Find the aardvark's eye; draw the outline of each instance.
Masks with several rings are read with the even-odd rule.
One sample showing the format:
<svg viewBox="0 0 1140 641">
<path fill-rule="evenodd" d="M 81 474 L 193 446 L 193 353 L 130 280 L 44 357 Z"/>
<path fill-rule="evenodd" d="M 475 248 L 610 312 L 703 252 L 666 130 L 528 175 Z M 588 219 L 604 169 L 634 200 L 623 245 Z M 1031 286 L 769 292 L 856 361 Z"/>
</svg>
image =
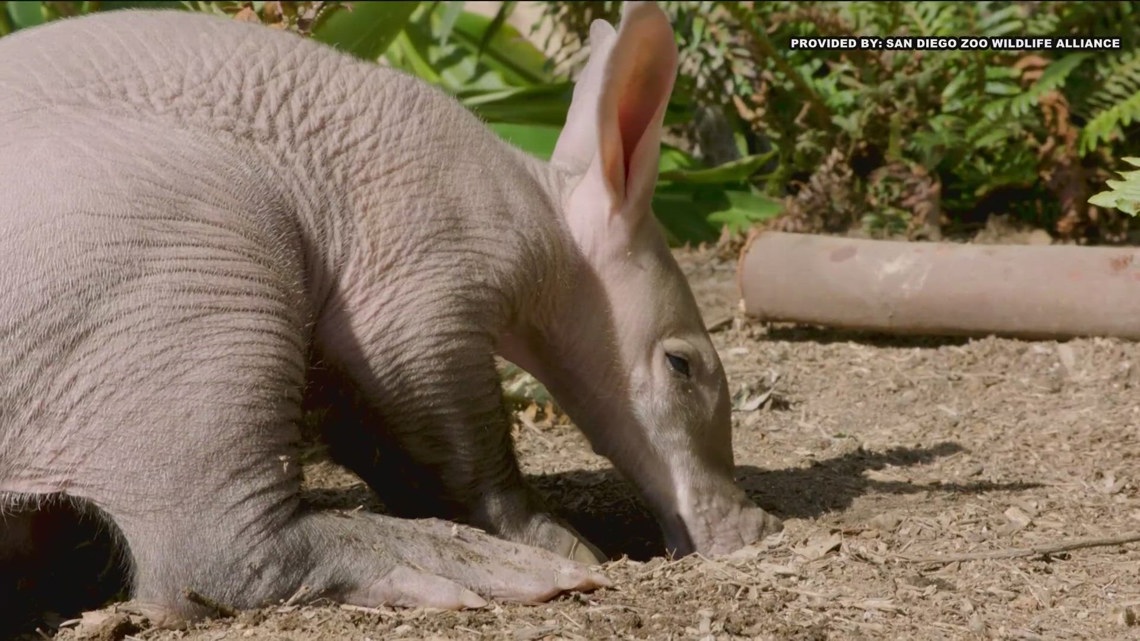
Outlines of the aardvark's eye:
<svg viewBox="0 0 1140 641">
<path fill-rule="evenodd" d="M 688 360 L 682 356 L 670 353 L 667 352 L 665 355 L 672 369 L 686 378 L 690 377 L 690 366 Z"/>
</svg>

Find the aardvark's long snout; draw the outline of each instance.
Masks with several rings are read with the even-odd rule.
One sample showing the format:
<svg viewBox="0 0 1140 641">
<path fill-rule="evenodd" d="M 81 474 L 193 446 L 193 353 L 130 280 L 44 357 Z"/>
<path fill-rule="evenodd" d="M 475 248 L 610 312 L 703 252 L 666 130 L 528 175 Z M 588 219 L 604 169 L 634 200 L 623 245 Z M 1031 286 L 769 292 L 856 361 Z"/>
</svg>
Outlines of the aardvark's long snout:
<svg viewBox="0 0 1140 641">
<path fill-rule="evenodd" d="M 753 503 L 731 479 L 707 478 L 680 488 L 672 505 L 656 505 L 654 510 L 663 534 L 666 552 L 676 557 L 697 553 L 704 555 L 717 555 L 730 553 L 782 530 L 782 522 Z"/>
</svg>

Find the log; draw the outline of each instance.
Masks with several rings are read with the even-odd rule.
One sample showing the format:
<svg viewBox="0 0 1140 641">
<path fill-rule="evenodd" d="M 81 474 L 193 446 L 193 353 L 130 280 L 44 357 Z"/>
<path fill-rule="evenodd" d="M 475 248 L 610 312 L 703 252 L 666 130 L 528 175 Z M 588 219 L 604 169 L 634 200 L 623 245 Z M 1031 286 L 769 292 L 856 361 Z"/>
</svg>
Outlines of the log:
<svg viewBox="0 0 1140 641">
<path fill-rule="evenodd" d="M 737 276 L 746 314 L 762 321 L 799 323 L 898 334 L 953 335 L 994 335 L 1033 339 L 1061 339 L 1082 336 L 1110 336 L 1140 340 L 1140 247 L 1027 246 L 892 242 L 776 232 L 756 232 L 742 250 Z"/>
</svg>

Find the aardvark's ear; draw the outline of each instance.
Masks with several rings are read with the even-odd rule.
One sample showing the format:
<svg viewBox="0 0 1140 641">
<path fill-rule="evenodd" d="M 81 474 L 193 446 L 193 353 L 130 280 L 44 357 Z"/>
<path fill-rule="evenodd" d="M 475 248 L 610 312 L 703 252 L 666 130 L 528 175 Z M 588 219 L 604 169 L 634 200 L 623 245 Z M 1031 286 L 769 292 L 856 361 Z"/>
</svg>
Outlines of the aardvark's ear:
<svg viewBox="0 0 1140 641">
<path fill-rule="evenodd" d="M 594 21 L 590 33 L 591 55 L 576 85 L 566 124 L 559 138 L 551 161 L 574 171 L 587 173 L 578 189 L 590 189 L 608 202 L 599 204 L 599 212 L 634 217 L 647 214 L 657 177 L 662 122 L 677 72 L 677 51 L 672 28 L 665 14 L 653 2 L 626 2 L 618 31 L 604 21 Z"/>
</svg>

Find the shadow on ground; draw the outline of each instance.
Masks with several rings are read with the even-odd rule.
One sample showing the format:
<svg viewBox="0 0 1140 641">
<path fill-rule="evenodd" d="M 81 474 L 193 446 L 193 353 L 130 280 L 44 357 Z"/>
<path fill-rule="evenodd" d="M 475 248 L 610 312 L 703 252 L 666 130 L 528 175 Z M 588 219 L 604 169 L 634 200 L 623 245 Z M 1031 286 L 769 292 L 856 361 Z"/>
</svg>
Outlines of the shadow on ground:
<svg viewBox="0 0 1140 641">
<path fill-rule="evenodd" d="M 831 459 L 815 462 L 809 467 L 768 470 L 747 466 L 738 466 L 736 476 L 741 485 L 757 504 L 781 518 L 813 518 L 849 507 L 857 497 L 872 493 L 907 494 L 926 492 L 957 494 L 1021 491 L 1039 486 L 1032 483 L 1001 483 L 980 481 L 968 483 L 917 483 L 873 480 L 862 474 L 868 470 L 878 470 L 887 466 L 906 467 L 925 463 L 964 451 L 957 443 L 941 443 L 928 448 L 895 448 L 882 452 L 859 450 Z M 611 469 L 600 471 L 577 471 L 531 477 L 532 481 L 571 524 L 613 559 L 626 554 L 632 559 L 643 561 L 664 554 L 665 550 L 657 524 L 633 492 L 632 487 Z"/>
<path fill-rule="evenodd" d="M 920 347 L 927 348 L 964 345 L 973 339 L 984 335 L 937 336 L 926 334 L 907 335 L 891 334 L 866 330 L 854 330 L 797 325 L 775 325 L 768 328 L 767 336 L 769 340 L 799 343 L 815 343 L 823 345 L 838 343 L 854 343 L 877 347 L 906 348 Z"/>
<path fill-rule="evenodd" d="M 928 333 L 904 334 L 892 334 L 879 331 L 847 329 L 802 325 L 780 325 L 768 326 L 767 340 L 797 343 L 814 343 L 823 345 L 839 343 L 854 343 L 873 347 L 888 348 L 936 348 L 946 346 L 959 346 L 967 344 L 972 340 L 993 337 L 1015 340 L 1055 340 L 1062 343 L 1068 342 L 1075 339 L 1069 338 L 1043 337 L 1039 339 L 1033 339 L 1022 336 L 995 334 L 991 332 L 962 333 L 957 335 L 933 335 Z"/>
<path fill-rule="evenodd" d="M 128 566 L 118 542 L 120 534 L 95 508 L 68 501 L 52 500 L 35 510 L 15 510 L 0 515 L 0 542 L 9 544 L 0 547 L 0 639 L 11 639 L 24 632 L 32 639 L 46 638 L 33 632 L 37 629 L 53 630 L 64 620 L 116 598 L 124 597 L 128 579 Z"/>
</svg>

